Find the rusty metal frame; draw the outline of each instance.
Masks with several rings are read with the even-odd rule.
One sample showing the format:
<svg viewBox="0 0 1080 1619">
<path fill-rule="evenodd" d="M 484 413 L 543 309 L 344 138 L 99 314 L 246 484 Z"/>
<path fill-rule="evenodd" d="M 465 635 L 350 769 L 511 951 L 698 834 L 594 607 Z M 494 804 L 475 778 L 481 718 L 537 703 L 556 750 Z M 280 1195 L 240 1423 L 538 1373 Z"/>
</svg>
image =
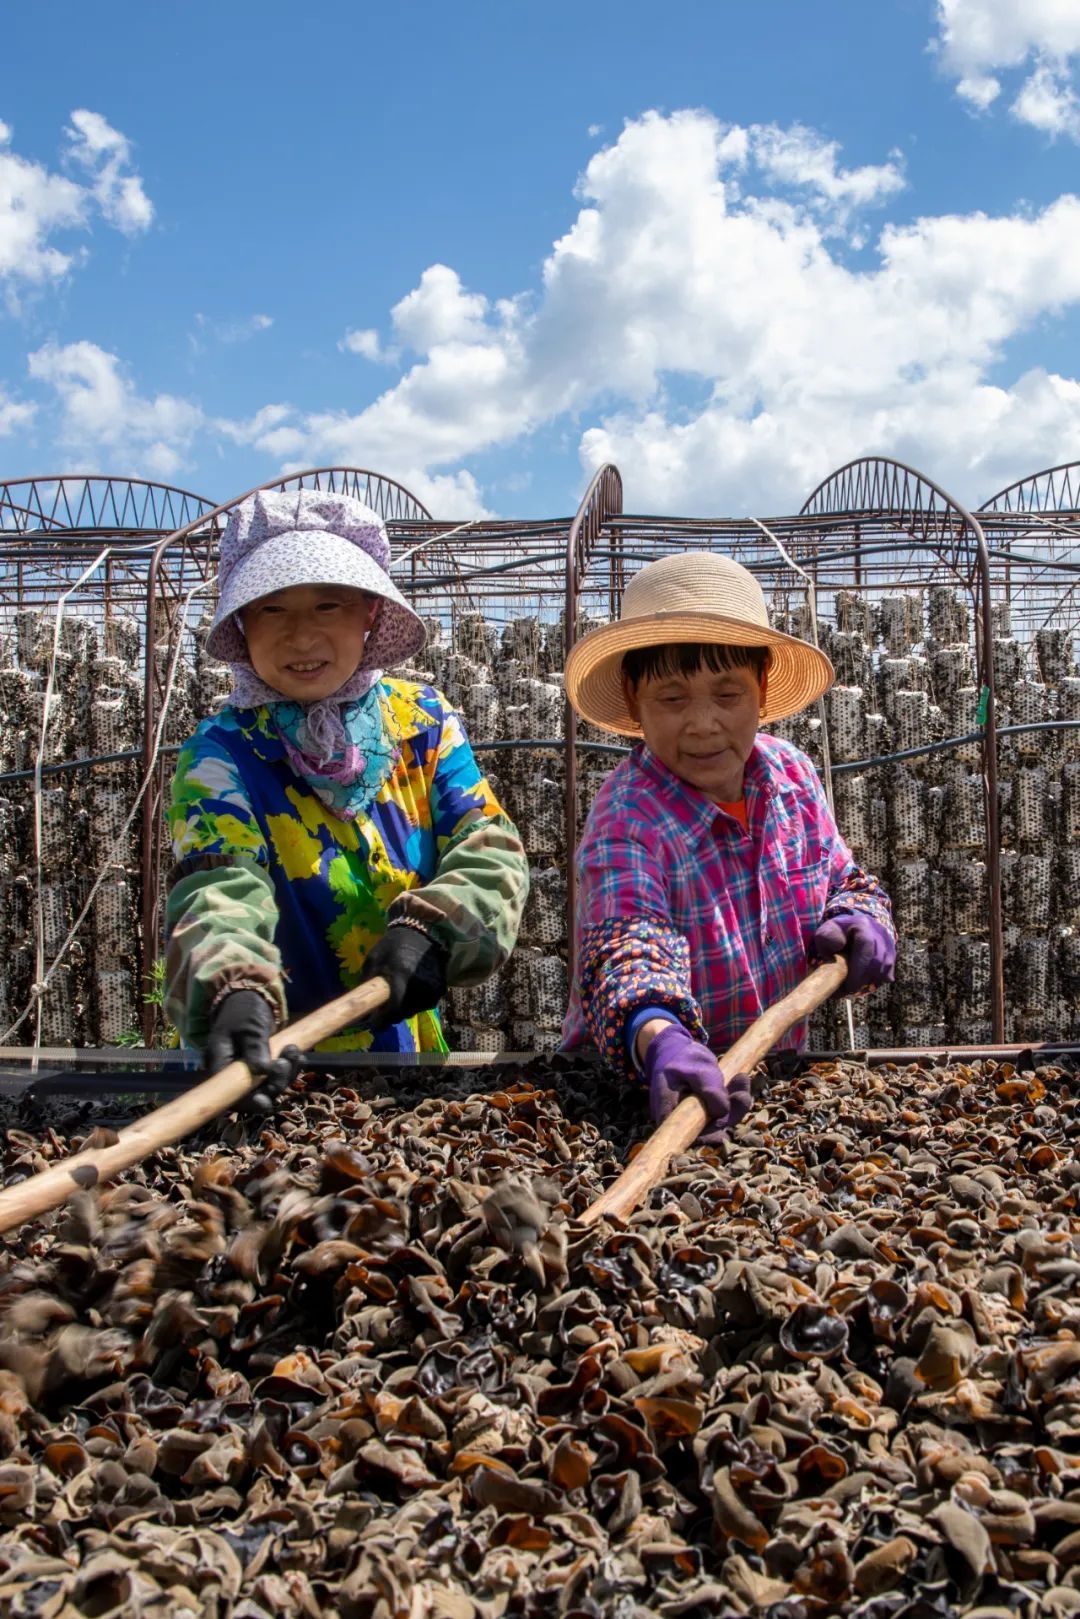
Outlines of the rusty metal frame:
<svg viewBox="0 0 1080 1619">
<path fill-rule="evenodd" d="M 206 497 L 169 485 L 136 478 L 90 474 L 36 477 L 0 481 L 0 565 L 5 566 L 0 598 L 7 598 L 10 588 L 19 607 L 49 596 L 68 568 L 81 568 L 106 539 L 121 559 L 128 549 L 133 556 L 153 541 L 153 537 L 176 527 L 213 503 Z M 105 616 L 109 616 L 111 592 L 107 587 L 103 597 Z M 107 581 L 111 578 L 113 559 L 105 564 Z"/>
<path fill-rule="evenodd" d="M 943 566 L 970 592 L 975 611 L 978 676 L 988 693 L 982 741 L 990 897 L 991 995 L 995 1046 L 1003 1046 L 1004 1018 L 1000 833 L 997 811 L 997 717 L 992 662 L 993 594 L 1030 587 L 1041 608 L 1052 596 L 1038 592 L 1056 579 L 1080 628 L 1080 462 L 1064 463 L 1010 484 L 972 514 L 931 479 L 905 464 L 880 456 L 848 462 L 817 486 L 799 514 L 767 521 L 801 569 L 812 572 L 820 589 L 845 588 L 843 571 L 858 589 L 865 573 L 881 580 L 892 549 L 914 560 L 896 588 L 919 587 L 917 552 Z M 750 521 L 632 516 L 624 511 L 620 472 L 608 464 L 594 476 L 573 519 L 479 519 L 456 546 L 438 544 L 445 529 L 404 486 L 365 469 L 323 467 L 260 483 L 253 490 L 310 487 L 342 490 L 378 507 L 393 526 L 392 541 L 414 557 L 402 586 L 449 619 L 463 610 L 516 611 L 516 601 L 539 597 L 546 623 L 549 604 L 563 599 L 565 651 L 576 641 L 580 614 L 588 608 L 617 617 L 627 577 L 667 547 L 705 545 L 729 549 L 762 576 L 778 578 L 776 563 L 761 550 L 761 535 Z M 0 566 L 8 567 L 13 602 L 18 569 L 74 564 L 95 540 L 115 539 L 122 591 L 146 590 L 143 769 L 151 764 L 160 693 L 154 651 L 163 613 L 172 614 L 192 579 L 211 578 L 220 522 L 244 495 L 218 506 L 188 491 L 139 479 L 64 476 L 0 482 Z M 159 767 L 143 803 L 143 968 L 147 971 L 156 951 L 163 773 Z M 565 732 L 568 949 L 572 964 L 579 750 L 578 723 L 567 705 Z M 186 545 L 188 551 L 180 570 L 169 566 L 170 547 Z M 784 574 L 780 590 L 800 588 Z"/>
<path fill-rule="evenodd" d="M 800 517 L 829 519 L 847 526 L 857 517 L 863 542 L 868 521 L 875 520 L 899 531 L 913 546 L 929 548 L 969 584 L 974 600 L 976 624 L 976 668 L 984 696 L 985 716 L 982 734 L 984 806 L 990 910 L 989 937 L 991 963 L 991 1023 L 994 1041 L 1003 1042 L 1005 1026 L 1003 921 L 1001 891 L 1001 851 L 996 700 L 992 652 L 993 635 L 991 567 L 986 537 L 980 522 L 962 504 L 930 478 L 906 464 L 883 457 L 866 457 L 849 463 L 818 485 L 803 506 Z"/>
<path fill-rule="evenodd" d="M 43 524 L 46 532 L 67 533 L 67 525 L 57 519 L 47 517 L 43 519 L 32 508 L 20 505 L 9 499 L 5 493 L 0 492 L 0 534 L 5 535 L 12 533 L 22 535 L 29 531 L 39 529 Z M 9 512 L 14 519 L 14 524 L 9 524 L 4 520 Z"/>
<path fill-rule="evenodd" d="M 5 509 L 32 519 L 32 527 L 76 530 L 85 535 L 106 533 L 110 535 L 164 533 L 190 522 L 199 507 L 204 513 L 213 504 L 208 498 L 171 485 L 139 478 L 92 474 L 66 474 L 0 481 L 0 528 L 6 527 L 1 518 Z M 20 533 L 31 527 L 30 521 L 18 524 Z"/>
<path fill-rule="evenodd" d="M 564 656 L 568 656 L 577 639 L 578 608 L 581 589 L 587 575 L 593 550 L 601 532 L 623 510 L 623 487 L 621 475 L 613 464 L 607 463 L 598 470 L 582 498 L 567 535 L 564 622 Z M 577 716 L 566 698 L 564 702 L 565 822 L 566 857 L 567 955 L 568 976 L 573 976 L 575 946 L 577 814 Z M 617 587 L 616 564 L 613 558 L 610 585 L 610 597 L 614 614 Z M 618 582 L 622 577 L 622 558 L 618 562 Z"/>
<path fill-rule="evenodd" d="M 979 512 L 1011 513 L 1080 512 L 1080 461 L 1072 461 L 1047 468 L 1018 480 L 993 495 L 980 506 Z"/>
<path fill-rule="evenodd" d="M 1055 466 L 1021 479 L 989 498 L 979 509 L 979 518 L 986 532 L 992 558 L 1003 567 L 1002 589 L 1011 613 L 1015 595 L 1027 620 L 1022 629 L 1029 635 L 1036 629 L 1063 621 L 1074 632 L 1080 627 L 1080 461 Z"/>
<path fill-rule="evenodd" d="M 404 485 L 386 476 L 367 469 L 348 467 L 321 467 L 307 470 L 262 484 L 261 488 L 285 492 L 308 488 L 346 494 L 377 511 L 385 521 L 432 521 L 432 514 Z"/>
</svg>

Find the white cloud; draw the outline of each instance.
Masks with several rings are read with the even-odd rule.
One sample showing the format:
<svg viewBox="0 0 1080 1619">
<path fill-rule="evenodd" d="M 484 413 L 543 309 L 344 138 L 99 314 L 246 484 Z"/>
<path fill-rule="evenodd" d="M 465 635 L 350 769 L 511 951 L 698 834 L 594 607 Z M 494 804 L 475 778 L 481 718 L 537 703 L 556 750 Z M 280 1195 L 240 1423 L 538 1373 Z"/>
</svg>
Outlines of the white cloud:
<svg viewBox="0 0 1080 1619">
<path fill-rule="evenodd" d="M 419 355 L 402 376 L 362 410 L 303 413 L 277 406 L 272 419 L 241 425 L 246 441 L 295 465 L 342 461 L 383 470 L 422 493 L 439 516 L 470 515 L 484 495 L 462 466 L 472 457 L 556 422 L 576 432 L 585 473 L 607 458 L 621 463 L 632 507 L 696 512 L 791 510 L 832 468 L 861 453 L 887 453 L 922 467 L 973 501 L 1022 472 L 1075 455 L 1080 438 L 1080 384 L 1038 368 L 1008 380 L 1009 343 L 1040 321 L 1080 307 L 1080 199 L 1066 195 L 1038 213 L 947 215 L 885 225 L 855 263 L 846 249 L 867 230 L 858 211 L 894 193 L 902 178 L 898 161 L 845 169 L 835 146 L 810 132 L 724 126 L 702 110 L 642 116 L 593 157 L 578 184 L 578 215 L 549 251 L 536 292 L 497 302 L 466 286 L 448 266 L 432 266 L 394 312 L 395 329 Z"/>
<path fill-rule="evenodd" d="M 232 442 L 243 445 L 250 445 L 264 453 L 287 461 L 302 451 L 306 442 L 304 434 L 296 426 L 288 425 L 292 410 L 287 404 L 275 403 L 263 407 L 249 419 L 240 421 L 221 419 L 213 424 Z"/>
<path fill-rule="evenodd" d="M 202 335 L 224 345 L 230 345 L 244 342 L 274 326 L 273 318 L 263 313 L 258 313 L 245 317 L 230 319 L 216 319 L 197 311 L 194 320 L 200 336 L 190 336 L 191 347 L 198 353 L 203 347 L 201 340 Z"/>
<path fill-rule="evenodd" d="M 1067 196 L 1034 217 L 943 216 L 881 231 L 874 268 L 853 271 L 830 251 L 823 233 L 800 216 L 747 197 L 733 207 L 699 153 L 695 171 L 673 129 L 644 124 L 590 176 L 599 211 L 571 234 L 583 249 L 549 260 L 548 283 L 580 306 L 587 286 L 605 285 L 613 309 L 592 311 L 597 350 L 613 354 L 612 381 L 642 400 L 613 407 L 581 437 L 582 460 L 588 471 L 609 458 L 621 463 L 635 504 L 662 510 L 785 509 L 798 504 L 826 472 L 857 454 L 882 451 L 924 466 L 971 499 L 988 492 L 1014 472 L 1073 454 L 1080 437 L 1080 399 L 1071 380 L 1034 375 L 1004 389 L 986 380 L 1011 339 L 1037 320 L 1080 303 L 1080 264 L 1069 246 L 1080 231 L 1080 200 Z M 656 191 L 644 201 L 634 149 L 645 138 L 656 171 Z M 683 378 L 709 387 L 706 403 L 688 412 L 678 404 Z M 667 207 L 661 186 L 665 167 L 686 186 L 676 210 Z M 624 242 L 640 243 L 639 264 L 627 259 Z M 633 357 L 647 357 L 649 373 L 633 375 Z"/>
<path fill-rule="evenodd" d="M 144 190 L 140 176 L 131 171 L 131 142 L 98 113 L 85 109 L 77 109 L 71 113 L 71 124 L 66 131 L 69 160 L 87 172 L 91 179 L 91 190 L 106 221 L 125 234 L 136 234 L 149 228 L 154 216 L 153 205 Z"/>
<path fill-rule="evenodd" d="M 236 443 L 253 443 L 260 446 L 264 435 L 280 426 L 291 415 L 291 407 L 280 402 L 266 405 L 245 421 L 219 419 L 215 423 L 222 433 Z"/>
<path fill-rule="evenodd" d="M 12 151 L 13 130 L 0 121 L 0 276 L 9 306 L 15 305 L 20 287 L 39 286 L 60 280 L 86 253 L 85 247 L 59 247 L 53 238 L 61 233 L 87 229 L 97 211 L 110 225 L 129 235 L 148 227 L 154 211 L 137 174 L 129 172 L 130 142 L 97 113 L 77 109 L 68 128 L 65 158 L 90 177 L 85 185 Z"/>
<path fill-rule="evenodd" d="M 201 409 L 192 402 L 163 393 L 147 399 L 139 395 L 116 356 L 85 340 L 62 346 L 49 344 L 29 355 L 29 376 L 53 390 L 59 410 L 58 441 L 78 456 L 104 456 L 114 464 L 102 470 L 144 471 L 156 477 L 172 477 L 181 467 L 195 435 L 205 422 Z"/>
<path fill-rule="evenodd" d="M 1063 134 L 1080 142 L 1080 99 L 1071 84 L 1067 73 L 1042 61 L 1023 85 L 1010 110 L 1018 120 L 1044 132 L 1053 138 Z"/>
<path fill-rule="evenodd" d="M 470 343 L 482 334 L 488 303 L 484 296 L 466 293 L 456 272 L 443 264 L 436 264 L 423 271 L 419 285 L 396 305 L 391 312 L 395 328 L 402 340 L 419 353 L 428 353 L 438 345 L 455 342 Z"/>
<path fill-rule="evenodd" d="M 1033 53 L 1042 52 L 1062 57 L 1080 51 L 1080 11 L 1073 0 L 938 0 L 940 47 L 948 67 L 961 73 L 980 72 L 989 68 L 1021 66 Z"/>
<path fill-rule="evenodd" d="M 370 328 L 365 329 L 348 329 L 338 344 L 339 350 L 358 355 L 374 363 L 396 364 L 399 357 L 399 350 L 393 347 L 384 348 L 377 330 Z"/>
<path fill-rule="evenodd" d="M 54 232 L 83 225 L 86 213 L 86 192 L 66 177 L 48 172 L 43 166 L 22 158 L 9 149 L 13 131 L 6 125 L 0 125 L 0 278 L 36 283 L 62 278 L 72 263 L 72 255 L 57 248 L 49 239 Z"/>
<path fill-rule="evenodd" d="M 35 404 L 13 400 L 0 386 L 0 437 L 10 436 L 14 432 L 28 425 L 35 415 Z"/>
<path fill-rule="evenodd" d="M 1080 7 L 1075 0 L 937 0 L 938 34 L 935 43 L 945 70 L 955 78 L 958 93 L 979 111 L 985 111 L 1002 92 L 1001 73 L 1028 72 L 1009 108 L 1015 118 L 1053 137 L 1064 134 L 1080 142 L 1080 110 L 1074 86 L 1076 59 L 1080 57 Z"/>
<path fill-rule="evenodd" d="M 993 75 L 983 74 L 963 75 L 957 82 L 957 93 L 977 111 L 986 111 L 1001 92 L 1001 82 Z"/>
<path fill-rule="evenodd" d="M 808 189 L 825 209 L 833 211 L 841 221 L 846 221 L 852 210 L 885 202 L 905 187 L 902 165 L 895 153 L 886 165 L 866 165 L 850 170 L 839 167 L 839 143 L 827 141 L 816 132 L 798 124 L 787 129 L 768 124 L 750 129 L 749 149 L 763 175 L 781 184 Z"/>
<path fill-rule="evenodd" d="M 433 474 L 419 467 L 405 469 L 399 480 L 434 516 L 456 521 L 493 515 L 483 501 L 479 484 L 471 472 L 463 470 L 448 474 Z"/>
</svg>

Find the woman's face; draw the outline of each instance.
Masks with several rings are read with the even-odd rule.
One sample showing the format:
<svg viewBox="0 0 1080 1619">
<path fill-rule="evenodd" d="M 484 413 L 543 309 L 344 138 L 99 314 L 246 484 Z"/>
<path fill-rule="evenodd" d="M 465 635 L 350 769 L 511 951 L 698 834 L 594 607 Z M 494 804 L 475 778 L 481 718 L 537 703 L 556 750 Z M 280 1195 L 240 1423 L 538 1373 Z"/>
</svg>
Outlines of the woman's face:
<svg viewBox="0 0 1080 1619">
<path fill-rule="evenodd" d="M 251 662 L 260 679 L 290 700 L 310 703 L 329 696 L 353 676 L 363 657 L 366 637 L 375 620 L 379 599 L 347 586 L 297 585 L 264 596 L 242 609 L 241 620 Z"/>
<path fill-rule="evenodd" d="M 717 673 L 704 666 L 693 673 L 644 678 L 634 689 L 624 678 L 624 690 L 632 716 L 641 726 L 647 746 L 668 769 L 714 801 L 737 802 L 743 795 L 744 766 L 753 747 L 766 694 L 767 675 L 759 680 L 752 668 L 734 667 Z"/>
</svg>

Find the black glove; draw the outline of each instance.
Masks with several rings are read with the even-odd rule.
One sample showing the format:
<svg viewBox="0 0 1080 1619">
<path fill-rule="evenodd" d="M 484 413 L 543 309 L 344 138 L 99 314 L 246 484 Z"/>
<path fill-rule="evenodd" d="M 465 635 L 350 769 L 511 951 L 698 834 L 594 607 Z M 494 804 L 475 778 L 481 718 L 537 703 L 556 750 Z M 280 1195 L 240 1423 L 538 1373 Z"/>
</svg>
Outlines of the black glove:
<svg viewBox="0 0 1080 1619">
<path fill-rule="evenodd" d="M 433 1009 L 447 992 L 448 953 L 430 937 L 413 926 L 392 923 L 367 955 L 359 981 L 363 982 L 375 977 L 385 978 L 391 988 L 388 1002 L 364 1020 L 365 1025 L 376 1032 L 421 1012 Z"/>
<path fill-rule="evenodd" d="M 263 1081 L 243 1100 L 242 1109 L 269 1114 L 276 1099 L 297 1076 L 302 1056 L 296 1046 L 287 1046 L 276 1059 L 271 1056 L 268 1042 L 274 1028 L 274 1015 L 269 1003 L 258 991 L 238 990 L 225 995 L 218 1003 L 211 1016 L 204 1063 L 211 1075 L 237 1059 L 244 1061 L 256 1078 Z"/>
</svg>

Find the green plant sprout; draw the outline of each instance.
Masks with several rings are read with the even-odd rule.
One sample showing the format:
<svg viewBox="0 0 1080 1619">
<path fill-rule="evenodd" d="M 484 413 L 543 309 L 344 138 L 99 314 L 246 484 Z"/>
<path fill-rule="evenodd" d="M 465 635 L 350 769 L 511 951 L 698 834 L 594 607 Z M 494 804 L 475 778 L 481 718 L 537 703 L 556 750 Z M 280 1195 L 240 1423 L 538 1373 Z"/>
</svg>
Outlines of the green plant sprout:
<svg viewBox="0 0 1080 1619">
<path fill-rule="evenodd" d="M 158 1021 L 161 1026 L 161 1037 L 154 1042 L 154 1049 L 174 1049 L 180 1045 L 179 1031 L 164 1015 L 166 987 L 164 958 L 158 958 L 152 965 L 148 978 L 148 983 L 142 998 L 144 1004 L 156 1007 L 162 1014 Z M 115 1042 L 117 1046 L 131 1048 L 143 1046 L 144 1042 L 141 1030 L 137 1029 L 123 1030 Z"/>
</svg>

